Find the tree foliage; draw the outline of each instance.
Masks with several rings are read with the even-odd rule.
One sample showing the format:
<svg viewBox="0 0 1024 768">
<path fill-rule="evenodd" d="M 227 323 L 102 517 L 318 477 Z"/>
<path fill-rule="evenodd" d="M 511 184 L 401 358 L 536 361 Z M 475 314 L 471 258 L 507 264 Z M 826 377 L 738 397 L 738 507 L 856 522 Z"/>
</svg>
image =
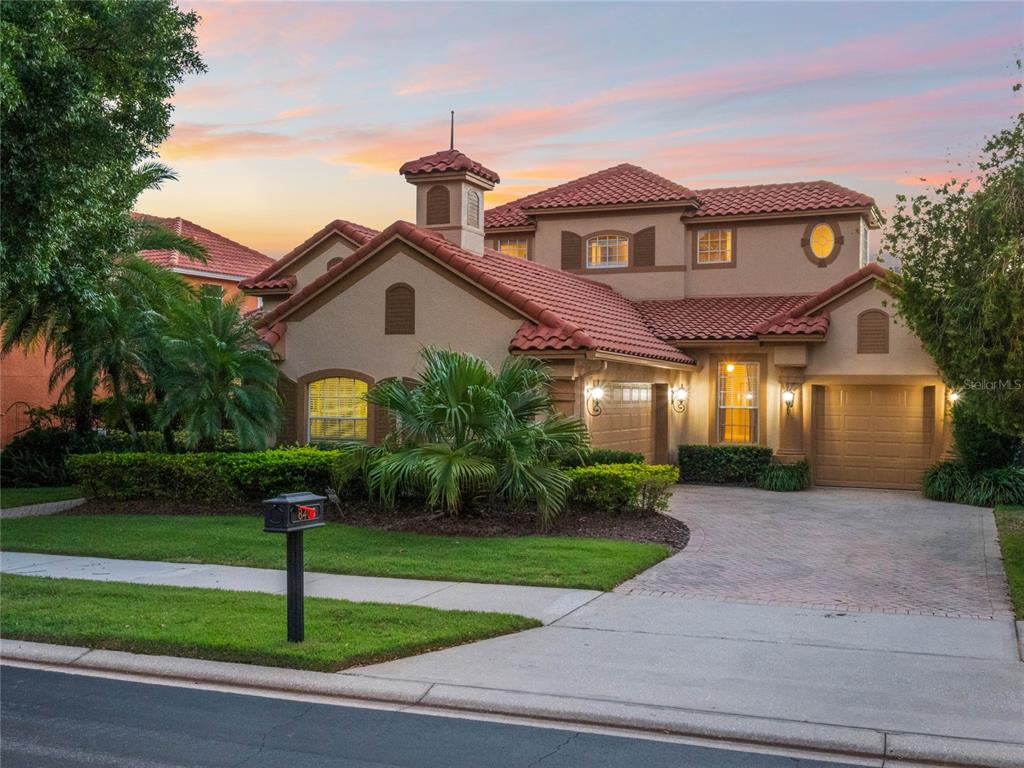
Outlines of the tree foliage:
<svg viewBox="0 0 1024 768">
<path fill-rule="evenodd" d="M 972 401 L 978 417 L 995 430 L 1010 435 L 1024 435 L 1024 113 L 1020 113 L 1011 127 L 990 138 L 984 145 L 985 154 L 974 179 L 944 183 L 929 194 L 912 197 L 899 196 L 881 247 L 892 254 L 900 268 L 892 284 L 898 311 L 935 361 L 942 375 L 954 389 L 977 391 Z"/>
<path fill-rule="evenodd" d="M 0 238 L 3 271 L 0 280 L 0 302 L 18 294 L 39 295 L 41 300 L 81 303 L 101 300 L 114 257 L 128 251 L 133 226 L 128 214 L 145 185 L 136 170 L 170 134 L 170 96 L 185 74 L 204 71 L 195 36 L 197 14 L 180 11 L 172 0 L 39 0 L 23 2 L 3 1 L 0 5 L 0 117 L 3 123 L 0 186 L 3 204 Z"/>
<path fill-rule="evenodd" d="M 550 373 L 538 360 L 522 357 L 508 357 L 497 373 L 482 359 L 468 354 L 428 347 L 423 352 L 423 372 L 412 387 L 399 380 L 387 380 L 372 388 L 366 400 L 389 411 L 395 419 L 394 428 L 378 447 L 354 442 L 344 447 L 349 467 L 361 472 L 370 494 L 390 508 L 402 492 L 424 493 L 429 504 L 455 514 L 476 496 L 498 497 L 512 504 L 534 503 L 546 521 L 565 507 L 571 479 L 559 463 L 568 456 L 578 456 L 586 450 L 586 427 L 577 419 L 554 413 L 549 391 Z"/>
</svg>

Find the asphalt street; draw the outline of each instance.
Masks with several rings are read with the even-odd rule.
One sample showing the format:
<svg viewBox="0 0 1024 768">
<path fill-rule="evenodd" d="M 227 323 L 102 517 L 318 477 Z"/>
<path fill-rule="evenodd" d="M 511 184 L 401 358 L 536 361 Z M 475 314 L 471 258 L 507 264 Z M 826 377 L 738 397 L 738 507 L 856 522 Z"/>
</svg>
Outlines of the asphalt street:
<svg viewBox="0 0 1024 768">
<path fill-rule="evenodd" d="M 114 768 L 230 767 L 349 768 L 469 768 L 527 768 L 639 766 L 654 768 L 844 768 L 842 764 L 567 730 L 297 701 L 125 681 L 8 666 L 0 667 L 0 760 L 5 768 L 39 768 L 79 766 Z"/>
</svg>

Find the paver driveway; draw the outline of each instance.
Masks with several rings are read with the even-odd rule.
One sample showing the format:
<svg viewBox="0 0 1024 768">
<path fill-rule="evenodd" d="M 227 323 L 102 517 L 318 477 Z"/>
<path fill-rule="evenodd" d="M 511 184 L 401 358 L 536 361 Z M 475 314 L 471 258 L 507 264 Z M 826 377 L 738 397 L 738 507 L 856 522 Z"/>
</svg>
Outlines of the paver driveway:
<svg viewBox="0 0 1024 768">
<path fill-rule="evenodd" d="M 617 593 L 689 597 L 857 612 L 874 612 L 986 618 L 1012 618 L 991 510 L 930 501 L 913 492 L 815 488 L 801 493 L 773 493 L 754 489 L 680 485 L 673 493 L 669 514 L 684 520 L 693 532 L 688 548 L 618 587 Z"/>
</svg>

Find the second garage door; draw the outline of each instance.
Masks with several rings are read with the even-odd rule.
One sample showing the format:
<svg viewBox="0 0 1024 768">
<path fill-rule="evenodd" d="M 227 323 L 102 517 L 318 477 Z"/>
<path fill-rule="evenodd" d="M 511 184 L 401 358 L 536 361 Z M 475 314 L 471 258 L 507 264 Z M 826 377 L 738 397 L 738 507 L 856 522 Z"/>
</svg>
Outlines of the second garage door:
<svg viewBox="0 0 1024 768">
<path fill-rule="evenodd" d="M 591 418 L 590 427 L 591 443 L 596 448 L 633 451 L 643 454 L 648 462 L 654 462 L 654 438 L 652 388 L 650 384 L 611 383 L 605 386 L 605 395 L 602 405 L 602 414 Z"/>
<path fill-rule="evenodd" d="M 932 463 L 935 396 L 935 387 L 907 386 L 815 386 L 813 390 L 813 470 L 815 483 L 821 485 L 903 489 L 919 489 L 922 473 Z"/>
</svg>

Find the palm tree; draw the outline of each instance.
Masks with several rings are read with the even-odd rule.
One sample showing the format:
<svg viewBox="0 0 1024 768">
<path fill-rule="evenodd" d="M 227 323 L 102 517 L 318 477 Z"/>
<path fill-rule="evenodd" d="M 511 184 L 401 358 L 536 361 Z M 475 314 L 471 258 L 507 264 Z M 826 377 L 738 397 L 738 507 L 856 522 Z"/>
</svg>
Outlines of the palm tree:
<svg viewBox="0 0 1024 768">
<path fill-rule="evenodd" d="M 423 352 L 423 373 L 412 387 L 399 380 L 384 381 L 369 392 L 366 400 L 388 410 L 395 418 L 395 427 L 378 447 L 353 442 L 343 446 L 349 470 L 361 473 L 372 496 L 392 508 L 400 491 L 425 491 L 428 503 L 454 514 L 472 495 L 493 494 L 513 504 L 535 503 L 545 523 L 564 507 L 570 483 L 558 460 L 586 451 L 587 433 L 582 421 L 555 413 L 549 392 L 550 372 L 534 358 L 508 357 L 496 374 L 484 360 L 468 354 L 428 347 Z"/>
<path fill-rule="evenodd" d="M 150 308 L 159 311 L 163 303 L 177 294 L 176 288 L 166 295 L 168 284 L 157 268 L 136 257 L 137 252 L 148 250 L 173 250 L 205 263 L 206 253 L 202 246 L 161 226 L 157 222 L 134 218 L 125 211 L 126 242 L 116 251 L 95 254 L 101 268 L 97 269 L 95 285 L 65 284 L 67 280 L 80 279 L 57 272 L 51 282 L 37 288 L 34 292 L 6 297 L 0 318 L 3 330 L 0 348 L 5 354 L 17 345 L 27 350 L 41 343 L 56 362 L 50 384 L 52 389 L 67 376 L 61 395 L 74 403 L 76 431 L 84 435 L 93 428 L 92 399 L 103 370 L 95 358 L 96 346 L 92 337 L 103 314 L 112 310 L 111 297 L 131 298 L 133 304 L 145 299 L 151 302 Z M 177 178 L 172 170 L 157 163 L 145 163 L 136 170 L 133 182 L 137 194 Z"/>
<path fill-rule="evenodd" d="M 276 389 L 277 369 L 269 349 L 240 310 L 243 298 L 239 296 L 224 300 L 218 287 L 202 285 L 195 300 L 172 311 L 162 344 L 162 364 L 156 375 L 156 383 L 166 394 L 157 411 L 157 422 L 163 429 L 180 418 L 189 448 L 211 449 L 218 432 L 226 426 L 235 430 L 240 447 L 265 447 L 281 421 L 281 402 Z"/>
</svg>

